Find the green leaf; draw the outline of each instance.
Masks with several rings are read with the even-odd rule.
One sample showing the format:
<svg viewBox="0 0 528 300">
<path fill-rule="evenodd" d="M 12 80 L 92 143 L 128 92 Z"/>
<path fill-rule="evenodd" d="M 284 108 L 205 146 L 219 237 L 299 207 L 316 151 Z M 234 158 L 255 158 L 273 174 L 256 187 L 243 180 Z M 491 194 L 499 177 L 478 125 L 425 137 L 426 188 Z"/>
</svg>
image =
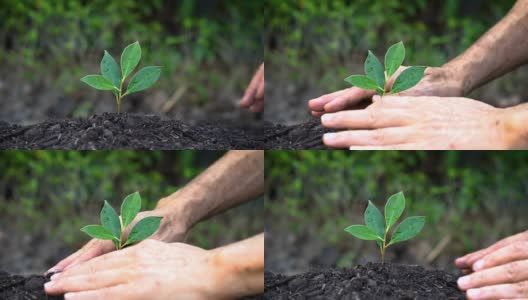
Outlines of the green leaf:
<svg viewBox="0 0 528 300">
<path fill-rule="evenodd" d="M 385 55 L 385 67 L 387 74 L 387 78 L 389 78 L 396 72 L 403 62 L 405 57 L 405 49 L 402 41 L 400 41 L 400 42 L 391 46 L 387 51 Z"/>
<path fill-rule="evenodd" d="M 118 65 L 112 56 L 105 50 L 103 58 L 101 61 L 100 65 L 102 76 L 112 82 L 115 87 L 119 89 L 121 82 L 121 72 Z"/>
<path fill-rule="evenodd" d="M 159 228 L 162 217 L 151 216 L 142 219 L 133 227 L 127 239 L 125 246 L 145 239 L 152 235 Z"/>
<path fill-rule="evenodd" d="M 368 55 L 364 64 L 365 74 L 371 79 L 376 82 L 376 84 L 380 87 L 384 87 L 385 85 L 385 77 L 384 68 L 383 66 L 376 56 L 369 50 Z"/>
<path fill-rule="evenodd" d="M 150 87 L 159 79 L 161 72 L 161 67 L 155 66 L 150 66 L 142 69 L 135 74 L 128 85 L 125 95 L 144 90 Z"/>
<path fill-rule="evenodd" d="M 114 236 L 119 237 L 121 236 L 121 226 L 120 222 L 119 217 L 113 207 L 105 200 L 104 203 L 103 209 L 101 210 L 100 217 L 101 222 L 102 226 L 109 230 Z"/>
<path fill-rule="evenodd" d="M 88 225 L 80 229 L 93 238 L 95 238 L 105 240 L 117 240 L 118 238 L 113 235 L 109 230 L 102 226 L 98 225 Z"/>
<path fill-rule="evenodd" d="M 402 214 L 405 208 L 405 198 L 403 192 L 399 192 L 389 197 L 389 198 L 385 206 L 385 210 L 386 230 L 388 231 L 396 222 Z"/>
<path fill-rule="evenodd" d="M 121 216 L 123 224 L 123 228 L 126 228 L 132 221 L 137 215 L 141 208 L 141 198 L 139 193 L 135 191 L 135 193 L 128 195 L 124 200 L 121 207 Z"/>
<path fill-rule="evenodd" d="M 80 79 L 82 81 L 94 88 L 98 89 L 99 90 L 118 90 L 113 84 L 112 82 L 100 75 L 88 75 Z"/>
<path fill-rule="evenodd" d="M 379 236 L 383 237 L 385 234 L 385 221 L 381 213 L 375 205 L 370 200 L 364 214 L 365 224 L 375 232 Z"/>
<path fill-rule="evenodd" d="M 121 56 L 121 60 L 122 80 L 124 81 L 133 71 L 139 63 L 141 56 L 141 49 L 140 45 L 138 41 L 127 46 L 124 50 Z"/>
<path fill-rule="evenodd" d="M 415 216 L 404 219 L 398 226 L 395 230 L 390 241 L 389 245 L 404 241 L 412 238 L 416 236 L 423 229 L 425 222 L 425 217 L 421 216 Z"/>
<path fill-rule="evenodd" d="M 345 229 L 345 231 L 360 239 L 365 240 L 383 240 L 383 238 L 377 235 L 375 231 L 368 227 L 364 225 L 351 225 Z"/>
<path fill-rule="evenodd" d="M 380 88 L 375 81 L 363 75 L 351 75 L 345 79 L 345 81 L 359 88 L 361 88 L 367 90 L 376 90 Z"/>
<path fill-rule="evenodd" d="M 397 93 L 408 89 L 414 86 L 423 78 L 426 67 L 409 67 L 403 71 L 396 79 L 393 84 L 390 93 Z"/>
</svg>

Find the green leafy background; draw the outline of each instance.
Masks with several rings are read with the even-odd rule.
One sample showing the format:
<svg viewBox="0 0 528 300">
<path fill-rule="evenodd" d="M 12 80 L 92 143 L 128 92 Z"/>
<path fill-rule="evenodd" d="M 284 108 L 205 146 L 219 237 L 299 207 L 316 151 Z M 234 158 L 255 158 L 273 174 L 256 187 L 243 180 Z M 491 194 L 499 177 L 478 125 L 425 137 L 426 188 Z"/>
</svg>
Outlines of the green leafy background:
<svg viewBox="0 0 528 300">
<path fill-rule="evenodd" d="M 142 66 L 154 65 L 163 66 L 161 78 L 154 88 L 133 97 L 124 103 L 123 110 L 139 112 L 158 112 L 180 117 L 202 117 L 206 112 L 240 114 L 234 104 L 241 96 L 253 73 L 263 61 L 262 29 L 263 25 L 263 1 L 183 0 L 179 1 L 163 0 L 144 1 L 126 0 L 105 1 L 101 0 L 8 0 L 0 2 L 0 119 L 21 122 L 30 122 L 54 116 L 86 116 L 96 112 L 115 111 L 114 97 L 111 93 L 94 91 L 78 80 L 85 75 L 99 73 L 99 64 L 106 48 L 118 62 L 124 47 L 135 41 L 140 41 L 142 49 Z M 162 111 L 163 105 L 172 97 L 178 98 L 170 110 Z"/>
<path fill-rule="evenodd" d="M 454 0 L 437 1 L 419 0 L 326 0 L 266 0 L 264 39 L 267 84 L 274 87 L 266 91 L 267 102 L 265 116 L 269 120 L 293 123 L 305 120 L 309 115 L 306 102 L 316 96 L 350 87 L 343 79 L 352 74 L 363 74 L 363 64 L 370 48 L 383 63 L 383 57 L 389 46 L 400 41 L 404 42 L 406 50 L 405 64 L 416 66 L 439 66 L 461 53 L 508 12 L 515 0 L 492 1 Z M 510 106 L 528 98 L 528 91 L 524 84 L 528 78 L 528 67 L 524 67 L 474 92 L 471 96 L 498 106 Z"/>
<path fill-rule="evenodd" d="M 398 223 L 408 216 L 426 216 L 426 224 L 421 233 L 413 239 L 388 247 L 385 260 L 391 262 L 417 264 L 454 271 L 453 261 L 455 257 L 491 244 L 499 239 L 528 229 L 528 185 L 526 181 L 528 174 L 528 152 L 483 152 L 379 151 L 265 151 L 265 216 L 267 230 L 266 249 L 266 267 L 272 270 L 289 273 L 304 271 L 317 266 L 349 266 L 370 261 L 379 261 L 379 251 L 374 241 L 360 241 L 343 230 L 351 224 L 364 224 L 363 214 L 370 199 L 382 210 L 389 196 L 399 191 L 404 191 L 406 199 L 406 209 Z M 441 249 L 434 260 L 428 261 L 427 256 L 435 249 Z M 445 238 L 448 242 L 444 247 L 439 246 Z"/>
<path fill-rule="evenodd" d="M 221 156 L 225 152 L 209 151 L 7 151 L 1 151 L 0 156 L 0 229 L 0 269 L 20 273 L 32 273 L 45 271 L 60 259 L 85 243 L 90 238 L 79 230 L 87 224 L 99 224 L 99 214 L 105 199 L 118 211 L 125 196 L 139 190 L 142 198 L 142 210 L 152 209 L 158 200 L 176 191 Z M 206 248 L 212 248 L 260 233 L 263 229 L 263 199 L 256 199 L 195 226 L 188 235 L 187 242 Z"/>
</svg>

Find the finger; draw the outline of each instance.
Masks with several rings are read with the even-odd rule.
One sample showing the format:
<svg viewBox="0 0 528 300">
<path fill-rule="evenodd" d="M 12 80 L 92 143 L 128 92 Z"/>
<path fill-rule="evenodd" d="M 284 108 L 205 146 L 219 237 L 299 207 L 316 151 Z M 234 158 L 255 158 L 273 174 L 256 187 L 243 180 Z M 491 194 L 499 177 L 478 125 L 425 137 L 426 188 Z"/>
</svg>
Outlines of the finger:
<svg viewBox="0 0 528 300">
<path fill-rule="evenodd" d="M 355 88 L 351 88 L 345 92 L 325 104 L 323 108 L 325 112 L 335 112 L 343 110 L 355 105 L 364 99 L 372 97 L 376 92 Z"/>
<path fill-rule="evenodd" d="M 131 300 L 142 299 L 142 295 L 137 292 L 137 286 L 133 287 L 129 285 L 122 284 L 115 286 L 109 287 L 97 290 L 87 291 L 74 292 L 68 293 L 64 295 L 65 300 L 105 300 L 109 299 L 118 300 Z"/>
<path fill-rule="evenodd" d="M 528 296 L 528 281 L 524 281 L 519 283 L 511 284 L 504 284 L 489 286 L 484 287 L 475 289 L 471 289 L 466 292 L 467 296 L 469 300 L 475 300 L 510 299 L 526 299 Z"/>
<path fill-rule="evenodd" d="M 112 250 L 114 246 L 111 242 L 94 240 L 91 241 L 74 253 L 61 261 L 45 273 L 51 273 L 60 272 L 65 270 L 74 265 L 81 263 L 94 257 L 103 254 Z"/>
<path fill-rule="evenodd" d="M 373 146 L 353 146 L 349 147 L 349 150 L 356 151 L 365 151 L 370 150 L 368 151 L 379 150 L 417 150 L 421 149 L 421 148 L 414 144 L 397 144 L 393 145 Z"/>
<path fill-rule="evenodd" d="M 473 270 L 478 271 L 489 268 L 508 263 L 509 262 L 525 259 L 528 259 L 528 241 L 521 241 L 503 247 L 483 257 L 474 263 Z"/>
<path fill-rule="evenodd" d="M 64 271 L 60 276 L 61 278 L 67 276 L 72 276 L 83 275 L 114 268 L 117 268 L 125 264 L 125 265 L 129 263 L 131 258 L 128 256 L 133 248 L 129 248 L 118 251 L 111 252 L 94 258 L 81 264 L 72 267 Z"/>
<path fill-rule="evenodd" d="M 345 90 L 342 90 L 338 91 L 328 94 L 323 95 L 319 97 L 308 101 L 308 105 L 312 111 L 316 111 L 320 112 L 324 111 L 324 106 L 329 102 L 341 94 L 348 90 L 349 89 Z"/>
<path fill-rule="evenodd" d="M 265 83 L 263 76 L 260 80 L 257 90 L 256 94 L 256 98 L 259 100 L 263 100 L 264 99 L 264 95 L 265 89 L 264 91 Z"/>
<path fill-rule="evenodd" d="M 311 111 L 311 115 L 314 117 L 320 117 L 326 113 L 322 112 Z"/>
<path fill-rule="evenodd" d="M 55 274 L 59 277 L 54 276 L 52 281 L 47 282 L 44 286 L 46 293 L 54 295 L 59 294 L 63 294 L 67 292 L 74 292 L 90 290 L 94 290 L 117 285 L 127 282 L 134 274 L 128 269 L 114 269 L 101 272 L 75 276 L 64 276 L 61 274 Z"/>
<path fill-rule="evenodd" d="M 523 261 L 518 261 L 472 273 L 471 275 L 460 277 L 457 282 L 460 290 L 466 290 L 485 286 L 508 283 L 513 283 L 528 280 L 528 259 Z"/>
<path fill-rule="evenodd" d="M 520 241 L 528 240 L 528 231 L 526 231 L 521 233 L 505 238 L 486 248 L 475 252 L 470 253 L 460 258 L 456 259 L 455 264 L 458 268 L 472 268 L 473 264 L 478 260 L 488 254 L 510 244 Z"/>
<path fill-rule="evenodd" d="M 403 144 L 409 142 L 410 136 L 412 133 L 412 129 L 405 127 L 392 127 L 388 128 L 371 130 L 353 130 L 330 133 L 323 134 L 323 140 L 325 144 L 331 147 L 344 148 L 355 146 L 387 146 L 399 144 Z"/>
<path fill-rule="evenodd" d="M 93 246 L 85 251 L 75 259 L 67 266 L 62 270 L 65 271 L 92 259 L 114 250 L 114 246 L 111 242 L 107 245 L 105 245 L 102 241 L 101 243 Z"/>
<path fill-rule="evenodd" d="M 322 123 L 325 127 L 339 129 L 372 129 L 402 126 L 408 124 L 411 117 L 408 111 L 403 110 L 383 109 L 367 109 L 343 111 L 334 113 L 330 113 L 324 114 L 321 118 Z"/>
<path fill-rule="evenodd" d="M 251 106 L 255 100 L 255 97 L 257 90 L 260 78 L 259 74 L 256 74 L 252 79 L 247 89 L 246 90 L 242 99 L 239 103 L 239 106 L 245 108 Z"/>
<path fill-rule="evenodd" d="M 264 101 L 262 100 L 260 101 L 258 101 L 250 107 L 250 109 L 251 111 L 256 113 L 257 112 L 262 112 L 264 109 Z"/>
</svg>

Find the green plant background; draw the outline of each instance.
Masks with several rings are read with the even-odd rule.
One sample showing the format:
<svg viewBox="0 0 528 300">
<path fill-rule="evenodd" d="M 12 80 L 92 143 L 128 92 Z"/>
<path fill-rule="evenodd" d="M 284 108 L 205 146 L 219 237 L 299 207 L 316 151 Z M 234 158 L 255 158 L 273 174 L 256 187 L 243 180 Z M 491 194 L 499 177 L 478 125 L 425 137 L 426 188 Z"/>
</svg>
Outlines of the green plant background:
<svg viewBox="0 0 528 300">
<path fill-rule="evenodd" d="M 117 210 L 125 196 L 135 191 L 140 191 L 142 198 L 142 210 L 153 209 L 160 198 L 170 195 L 184 185 L 224 154 L 222 151 L 1 151 L 0 157 L 0 241 L 3 246 L 0 250 L 0 269 L 9 270 L 13 272 L 43 272 L 59 259 L 81 246 L 89 239 L 79 228 L 89 224 L 99 224 L 99 214 L 104 200 L 108 200 Z M 186 241 L 195 245 L 206 248 L 212 248 L 245 238 L 261 232 L 263 227 L 263 199 L 256 199 L 199 224 L 190 231 Z"/>
<path fill-rule="evenodd" d="M 389 196 L 399 191 L 405 191 L 407 206 L 404 216 L 421 215 L 426 216 L 426 224 L 422 232 L 414 239 L 393 246 L 388 249 L 386 260 L 392 262 L 415 263 L 452 270 L 454 258 L 465 253 L 486 246 L 503 237 L 528 229 L 528 186 L 525 179 L 528 175 L 528 152 L 495 152 L 491 151 L 471 152 L 446 151 L 442 152 L 373 151 L 266 151 L 265 156 L 265 212 L 267 222 L 266 263 L 268 268 L 286 272 L 304 271 L 321 262 L 323 256 L 336 258 L 327 265 L 345 266 L 379 260 L 379 252 L 374 242 L 360 241 L 343 230 L 350 224 L 364 224 L 363 215 L 369 199 L 381 210 Z M 448 236 L 449 242 L 434 261 L 427 261 L 426 257 Z"/>
<path fill-rule="evenodd" d="M 141 43 L 143 53 L 141 65 L 162 65 L 163 69 L 160 81 L 151 92 L 141 94 L 145 96 L 142 106 L 131 102 L 127 106 L 129 111 L 159 111 L 163 104 L 182 89 L 184 93 L 177 105 L 167 113 L 174 115 L 182 115 L 190 110 L 181 106 L 190 106 L 196 109 L 235 110 L 234 101 L 241 96 L 253 73 L 263 60 L 262 41 L 263 15 L 263 1 L 183 0 L 179 1 L 163 0 L 145 1 L 123 0 L 108 1 L 58 0 L 5 0 L 0 5 L 0 81 L 4 81 L 4 99 L 0 105 L 7 107 L 15 101 L 28 101 L 25 97 L 33 97 L 33 101 L 22 108 L 27 110 L 36 109 L 36 104 L 46 107 L 56 105 L 57 98 L 66 98 L 75 105 L 66 113 L 70 116 L 85 116 L 91 113 L 116 109 L 111 93 L 93 92 L 79 80 L 82 76 L 97 72 L 105 48 L 117 59 L 125 46 L 137 40 Z M 47 117 L 35 111 L 18 117 L 24 119 Z M 6 113 L 4 118 L 11 117 Z"/>
<path fill-rule="evenodd" d="M 403 64 L 417 66 L 439 66 L 460 54 L 508 12 L 515 0 L 494 1 L 452 0 L 439 1 L 419 0 L 402 1 L 398 0 L 266 0 L 264 37 L 265 59 L 267 66 L 266 80 L 271 89 L 267 90 L 266 118 L 274 121 L 295 122 L 306 119 L 308 115 L 307 101 L 317 96 L 350 87 L 343 79 L 352 74 L 363 74 L 363 64 L 370 48 L 381 61 L 389 46 L 402 40 L 406 48 L 406 58 Z M 473 93 L 472 97 L 501 106 L 516 104 L 528 96 L 524 83 L 528 76 L 525 67 Z"/>
</svg>

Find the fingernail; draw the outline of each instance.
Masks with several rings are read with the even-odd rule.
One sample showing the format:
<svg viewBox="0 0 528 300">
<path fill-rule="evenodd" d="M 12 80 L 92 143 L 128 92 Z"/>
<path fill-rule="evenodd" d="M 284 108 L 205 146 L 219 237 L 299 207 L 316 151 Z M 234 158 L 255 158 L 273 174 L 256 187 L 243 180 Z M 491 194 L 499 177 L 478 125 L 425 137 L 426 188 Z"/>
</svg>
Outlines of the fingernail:
<svg viewBox="0 0 528 300">
<path fill-rule="evenodd" d="M 60 274 L 58 273 L 56 274 L 54 274 L 54 275 L 50 277 L 50 281 L 51 279 L 52 281 L 58 278 Z"/>
<path fill-rule="evenodd" d="M 46 275 L 50 273 L 55 273 L 59 271 L 57 267 L 55 267 L 57 266 L 53 267 L 46 271 L 45 274 Z"/>
<path fill-rule="evenodd" d="M 331 141 L 335 139 L 336 135 L 335 133 L 327 133 L 323 135 L 323 139 L 326 141 Z"/>
<path fill-rule="evenodd" d="M 50 281 L 46 283 L 45 282 L 44 287 L 46 289 L 48 289 L 53 287 L 55 283 L 52 281 Z"/>
<path fill-rule="evenodd" d="M 64 294 L 64 298 L 65 300 L 72 299 L 75 297 L 76 293 L 70 293 L 72 292 Z"/>
<path fill-rule="evenodd" d="M 373 97 L 373 101 L 378 101 L 382 98 L 378 95 L 374 95 Z"/>
<path fill-rule="evenodd" d="M 473 270 L 478 271 L 483 269 L 485 264 L 486 263 L 482 260 L 478 260 L 473 266 Z"/>
<path fill-rule="evenodd" d="M 333 115 L 331 114 L 325 114 L 321 117 L 321 121 L 324 123 L 332 120 L 333 119 Z"/>
<path fill-rule="evenodd" d="M 470 278 L 469 280 L 468 276 L 462 276 L 464 277 L 460 277 L 457 281 L 459 287 L 463 289 L 463 288 L 469 284 Z"/>
<path fill-rule="evenodd" d="M 481 295 L 481 290 L 479 289 L 470 289 L 466 292 L 468 297 L 471 297 L 471 299 L 475 299 Z"/>
</svg>

